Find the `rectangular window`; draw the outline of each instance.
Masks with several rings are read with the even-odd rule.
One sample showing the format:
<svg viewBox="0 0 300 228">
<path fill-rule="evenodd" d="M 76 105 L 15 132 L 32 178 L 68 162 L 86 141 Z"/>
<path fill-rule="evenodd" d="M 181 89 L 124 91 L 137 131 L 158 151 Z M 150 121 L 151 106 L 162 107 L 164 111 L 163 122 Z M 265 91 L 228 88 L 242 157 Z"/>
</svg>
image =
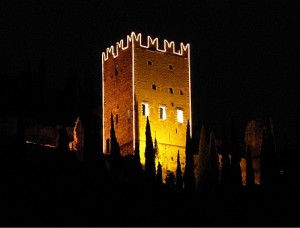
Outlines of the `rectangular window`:
<svg viewBox="0 0 300 228">
<path fill-rule="evenodd" d="M 162 106 L 160 106 L 160 119 L 165 120 L 166 120 L 166 107 Z"/>
<path fill-rule="evenodd" d="M 142 115 L 145 116 L 149 116 L 149 108 L 147 103 L 142 103 Z"/>
<path fill-rule="evenodd" d="M 183 110 L 181 109 L 177 109 L 177 120 L 179 123 L 183 123 Z"/>
</svg>

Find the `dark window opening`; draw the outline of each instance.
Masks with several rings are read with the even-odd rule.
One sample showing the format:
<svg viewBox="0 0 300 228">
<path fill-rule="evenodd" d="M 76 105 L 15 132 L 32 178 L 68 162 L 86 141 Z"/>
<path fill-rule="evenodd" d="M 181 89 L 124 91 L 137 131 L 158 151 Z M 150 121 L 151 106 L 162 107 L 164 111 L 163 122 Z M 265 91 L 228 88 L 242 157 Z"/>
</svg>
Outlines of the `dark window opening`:
<svg viewBox="0 0 300 228">
<path fill-rule="evenodd" d="M 183 93 L 181 89 L 180 91 L 180 95 L 183 95 Z"/>
<path fill-rule="evenodd" d="M 146 113 L 145 109 L 146 110 L 145 104 L 142 104 L 142 114 L 144 117 Z"/>
<path fill-rule="evenodd" d="M 148 61 L 148 65 L 152 65 L 152 63 L 149 59 Z"/>
<path fill-rule="evenodd" d="M 176 135 L 177 133 L 177 128 L 176 130 Z"/>
<path fill-rule="evenodd" d="M 160 119 L 163 119 L 163 109 L 164 108 L 160 107 Z"/>
<path fill-rule="evenodd" d="M 116 65 L 115 68 L 115 76 L 118 76 L 119 68 L 118 70 L 118 65 Z"/>
<path fill-rule="evenodd" d="M 171 88 L 169 88 L 169 91 L 172 95 L 173 93 L 173 89 Z"/>
<path fill-rule="evenodd" d="M 118 124 L 118 113 L 116 116 L 116 124 Z"/>
<path fill-rule="evenodd" d="M 173 68 L 173 66 L 169 64 L 169 69 L 172 70 Z"/>
<path fill-rule="evenodd" d="M 153 90 L 156 90 L 156 85 L 153 84 L 152 87 Z"/>
<path fill-rule="evenodd" d="M 175 103 L 171 102 L 171 106 L 174 106 L 174 104 Z"/>
<path fill-rule="evenodd" d="M 149 114 L 148 104 L 147 103 L 143 103 L 142 106 L 142 115 L 144 116 L 148 116 Z"/>
</svg>

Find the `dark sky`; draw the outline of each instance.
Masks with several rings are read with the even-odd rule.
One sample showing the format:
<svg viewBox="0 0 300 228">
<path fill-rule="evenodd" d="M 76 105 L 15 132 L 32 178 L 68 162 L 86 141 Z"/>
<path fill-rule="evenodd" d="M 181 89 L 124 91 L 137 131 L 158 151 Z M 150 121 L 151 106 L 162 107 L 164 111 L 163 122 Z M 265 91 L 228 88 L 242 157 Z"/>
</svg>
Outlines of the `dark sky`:
<svg viewBox="0 0 300 228">
<path fill-rule="evenodd" d="M 194 124 L 203 123 L 212 129 L 219 130 L 221 126 L 228 126 L 230 116 L 236 116 L 243 131 L 247 120 L 269 113 L 273 119 L 275 133 L 282 137 L 283 133 L 291 134 L 295 143 L 296 119 L 300 84 L 299 75 L 299 21 L 299 4 L 283 1 L 145 1 L 86 0 L 82 1 L 58 1 L 28 0 L 24 1 L 0 0 L 0 39 L 1 73 L 4 84 L 7 78 L 14 78 L 29 62 L 35 69 L 43 55 L 48 87 L 64 87 L 66 75 L 71 70 L 80 72 L 90 70 L 95 77 L 101 77 L 101 52 L 133 31 L 147 35 L 180 43 L 191 43 L 192 95 Z"/>
</svg>

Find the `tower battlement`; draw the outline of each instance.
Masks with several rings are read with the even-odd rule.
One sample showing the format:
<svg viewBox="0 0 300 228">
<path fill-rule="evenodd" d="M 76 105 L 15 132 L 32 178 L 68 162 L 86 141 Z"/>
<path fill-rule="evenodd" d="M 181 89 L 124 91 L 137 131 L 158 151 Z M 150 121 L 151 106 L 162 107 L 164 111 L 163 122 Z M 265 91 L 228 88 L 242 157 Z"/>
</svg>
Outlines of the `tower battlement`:
<svg viewBox="0 0 300 228">
<path fill-rule="evenodd" d="M 159 49 L 159 42 L 158 38 L 154 38 L 154 39 L 149 36 L 147 36 L 147 40 L 146 44 L 142 44 L 142 37 L 141 33 L 135 34 L 137 33 L 133 32 L 129 35 L 128 34 L 125 42 L 123 38 L 118 42 L 117 42 L 115 46 L 113 45 L 107 48 L 105 52 L 102 52 L 102 62 L 107 60 L 110 57 L 116 58 L 118 55 L 119 51 L 122 51 L 127 49 L 132 46 L 133 43 L 135 47 L 137 47 L 144 48 L 166 53 L 182 56 L 190 56 L 188 55 L 190 48 L 190 44 L 188 43 L 186 44 L 180 43 L 180 48 L 179 50 L 175 50 L 175 45 L 174 41 L 169 41 L 165 39 L 163 41 L 163 49 Z"/>
</svg>

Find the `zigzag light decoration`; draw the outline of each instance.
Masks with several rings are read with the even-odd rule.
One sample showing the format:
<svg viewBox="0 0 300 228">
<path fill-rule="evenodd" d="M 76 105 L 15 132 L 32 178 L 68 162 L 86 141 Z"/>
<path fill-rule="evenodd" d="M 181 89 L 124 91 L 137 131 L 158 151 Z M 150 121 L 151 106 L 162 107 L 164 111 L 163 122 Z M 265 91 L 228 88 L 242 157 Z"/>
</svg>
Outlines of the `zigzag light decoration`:
<svg viewBox="0 0 300 228">
<path fill-rule="evenodd" d="M 106 49 L 106 51 L 102 53 L 102 62 L 107 60 L 111 54 L 115 59 L 118 56 L 119 50 L 125 50 L 129 48 L 130 44 L 134 42 L 137 48 L 138 47 L 147 48 L 151 48 L 151 47 L 156 49 L 156 51 L 165 52 L 166 54 L 166 52 L 182 56 L 188 53 L 191 45 L 189 44 L 184 45 L 183 43 L 180 43 L 180 50 L 176 51 L 175 49 L 175 45 L 174 40 L 170 42 L 164 39 L 164 49 L 159 49 L 158 44 L 158 38 L 153 39 L 149 36 L 147 36 L 147 44 L 145 45 L 142 44 L 141 33 L 135 34 L 137 33 L 133 32 L 129 35 L 127 35 L 127 39 L 126 46 L 124 45 L 124 41 L 122 38 L 119 43 L 118 41 L 114 47 L 113 45 Z"/>
</svg>

